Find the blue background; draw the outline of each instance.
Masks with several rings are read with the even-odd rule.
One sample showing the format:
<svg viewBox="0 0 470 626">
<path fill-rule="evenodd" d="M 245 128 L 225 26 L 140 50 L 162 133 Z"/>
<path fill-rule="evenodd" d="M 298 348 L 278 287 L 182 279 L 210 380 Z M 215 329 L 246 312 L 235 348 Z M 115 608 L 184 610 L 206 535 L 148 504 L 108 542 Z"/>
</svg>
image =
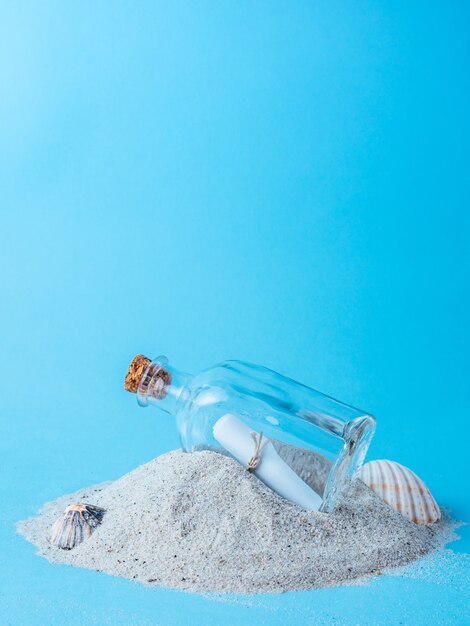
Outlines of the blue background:
<svg viewBox="0 0 470 626">
<path fill-rule="evenodd" d="M 34 548 L 15 535 L 14 522 L 34 513 L 43 502 L 91 483 L 114 478 L 179 444 L 172 420 L 153 409 L 141 410 L 121 386 L 126 367 L 134 353 L 167 354 L 178 367 L 194 372 L 229 357 L 259 362 L 377 415 L 378 429 L 369 456 L 391 458 L 408 465 L 426 480 L 438 500 L 459 519 L 470 520 L 468 496 L 469 343 L 469 6 L 466 2 L 403 1 L 235 2 L 4 2 L 0 6 L 0 266 L 1 520 L 1 624 L 313 624 L 394 624 L 465 623 L 466 585 L 464 580 L 418 581 L 383 576 L 368 587 L 330 589 L 304 593 L 220 600 L 165 590 L 151 590 L 94 572 L 52 565 L 34 556 Z M 469 551 L 469 534 L 464 527 L 455 551 Z"/>
</svg>

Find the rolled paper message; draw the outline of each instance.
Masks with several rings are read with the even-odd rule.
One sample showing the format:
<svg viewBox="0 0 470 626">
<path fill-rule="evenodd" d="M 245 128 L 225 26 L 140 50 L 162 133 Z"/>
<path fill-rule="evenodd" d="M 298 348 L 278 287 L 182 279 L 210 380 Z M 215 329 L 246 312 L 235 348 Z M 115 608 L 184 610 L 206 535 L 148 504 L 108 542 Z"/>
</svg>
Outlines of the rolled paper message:
<svg viewBox="0 0 470 626">
<path fill-rule="evenodd" d="M 256 476 L 270 488 L 284 498 L 303 508 L 310 510 L 318 510 L 322 502 L 322 498 L 297 475 L 281 458 L 269 440 L 261 446 L 259 454 L 259 461 L 252 471 Z M 214 437 L 242 466 L 247 467 L 255 451 L 255 443 L 252 436 L 253 432 L 250 428 L 234 415 L 226 414 L 215 423 L 213 430 Z M 259 434 L 255 433 L 259 439 Z"/>
</svg>

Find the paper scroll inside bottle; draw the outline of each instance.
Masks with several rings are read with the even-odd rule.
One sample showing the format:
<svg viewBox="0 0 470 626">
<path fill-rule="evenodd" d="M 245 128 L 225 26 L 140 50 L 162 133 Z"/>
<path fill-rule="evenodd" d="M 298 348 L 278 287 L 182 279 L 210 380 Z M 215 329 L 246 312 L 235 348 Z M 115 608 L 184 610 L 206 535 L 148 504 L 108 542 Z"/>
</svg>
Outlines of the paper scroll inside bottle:
<svg viewBox="0 0 470 626">
<path fill-rule="evenodd" d="M 297 475 L 279 456 L 271 442 L 267 442 L 261 449 L 259 461 L 253 471 L 256 476 L 270 488 L 284 498 L 303 508 L 310 510 L 318 510 L 322 502 L 322 498 Z M 247 467 L 249 462 L 253 457 L 255 446 L 252 430 L 233 414 L 226 414 L 215 423 L 213 429 L 214 438 L 243 466 Z M 255 433 L 258 437 L 260 433 Z"/>
</svg>

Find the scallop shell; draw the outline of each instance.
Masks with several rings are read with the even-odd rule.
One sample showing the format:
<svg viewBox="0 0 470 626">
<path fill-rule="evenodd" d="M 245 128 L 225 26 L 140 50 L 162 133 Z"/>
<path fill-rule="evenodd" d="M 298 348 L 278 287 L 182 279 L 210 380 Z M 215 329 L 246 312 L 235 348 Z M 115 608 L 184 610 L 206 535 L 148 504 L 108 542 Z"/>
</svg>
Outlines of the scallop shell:
<svg viewBox="0 0 470 626">
<path fill-rule="evenodd" d="M 438 521 L 441 516 L 440 509 L 429 490 L 424 483 L 414 472 L 398 463 L 386 460 L 376 460 L 368 463 L 363 466 L 360 473 L 360 478 L 390 506 L 413 522 L 419 524 L 429 524 Z"/>
<path fill-rule="evenodd" d="M 54 523 L 51 532 L 50 540 L 51 544 L 63 549 L 70 550 L 90 536 L 101 523 L 105 510 L 97 506 L 88 504 L 79 504 L 68 505 L 61 517 Z"/>
</svg>

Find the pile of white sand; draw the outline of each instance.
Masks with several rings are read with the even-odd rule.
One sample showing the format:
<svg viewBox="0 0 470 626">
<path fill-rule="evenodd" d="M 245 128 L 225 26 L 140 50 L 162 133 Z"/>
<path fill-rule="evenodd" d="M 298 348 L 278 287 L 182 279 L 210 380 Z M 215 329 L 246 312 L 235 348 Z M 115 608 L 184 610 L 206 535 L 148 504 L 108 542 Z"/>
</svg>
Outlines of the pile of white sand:
<svg viewBox="0 0 470 626">
<path fill-rule="evenodd" d="M 338 584 L 411 561 L 441 545 L 445 521 L 431 526 L 415 525 L 389 507 L 359 480 L 353 481 L 349 493 L 332 514 L 305 511 L 279 497 L 232 459 L 210 451 L 187 453 L 175 451 L 159 457 L 113 482 L 87 488 L 45 505 L 39 516 L 19 523 L 18 531 L 38 547 L 39 553 L 51 561 L 89 568 L 150 584 L 202 592 L 275 592 L 314 588 Z M 67 505 L 78 502 L 95 504 L 106 509 L 102 524 L 89 539 L 69 551 L 52 546 L 48 540 L 51 526 Z"/>
</svg>

